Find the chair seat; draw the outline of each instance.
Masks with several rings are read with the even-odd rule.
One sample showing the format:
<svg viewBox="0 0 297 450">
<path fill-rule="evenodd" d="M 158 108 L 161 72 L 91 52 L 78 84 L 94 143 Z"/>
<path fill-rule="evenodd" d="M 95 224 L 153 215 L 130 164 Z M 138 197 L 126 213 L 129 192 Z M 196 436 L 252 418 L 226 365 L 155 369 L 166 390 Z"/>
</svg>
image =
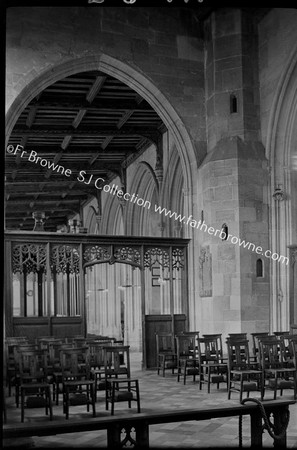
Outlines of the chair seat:
<svg viewBox="0 0 297 450">
<path fill-rule="evenodd" d="M 50 387 L 51 386 L 47 383 L 43 383 L 41 382 L 39 383 L 22 383 L 20 386 L 21 389 L 27 389 L 25 390 L 36 389 L 45 388 L 49 389 Z"/>
<path fill-rule="evenodd" d="M 273 373 L 271 374 L 280 373 L 293 373 L 297 370 L 294 368 L 267 368 L 269 369 L 265 369 L 265 373 Z"/>
<path fill-rule="evenodd" d="M 70 381 L 64 381 L 64 385 L 67 386 L 74 387 L 84 385 L 94 385 L 94 381 L 92 380 L 72 380 Z"/>
<path fill-rule="evenodd" d="M 88 398 L 86 394 L 82 393 L 73 393 L 75 394 L 70 394 L 69 399 L 69 404 L 72 406 L 80 405 L 84 405 L 88 403 Z"/>
<path fill-rule="evenodd" d="M 212 383 L 217 383 L 226 382 L 227 380 L 227 379 L 226 375 L 220 374 L 210 374 L 210 379 Z M 207 379 L 208 375 L 204 377 L 206 378 L 204 379 Z"/>
<path fill-rule="evenodd" d="M 200 372 L 199 367 L 189 367 L 191 368 L 187 368 L 187 375 L 198 375 Z"/>
<path fill-rule="evenodd" d="M 280 389 L 287 389 L 294 388 L 294 381 L 292 380 L 281 379 L 277 379 L 277 388 Z M 269 386 L 274 388 L 275 386 L 275 379 L 270 379 L 269 382 Z"/>
<path fill-rule="evenodd" d="M 258 386 L 256 381 L 243 381 L 243 391 L 245 392 L 254 391 L 258 390 Z M 241 386 L 241 383 L 235 381 L 234 384 L 234 389 L 240 390 Z"/>
<path fill-rule="evenodd" d="M 121 401 L 125 401 L 132 400 L 133 398 L 133 393 L 128 391 L 116 391 L 114 394 L 114 401 L 118 401 L 117 402 Z"/>
<path fill-rule="evenodd" d="M 246 369 L 248 370 L 241 370 L 243 371 L 237 370 L 232 370 L 231 373 L 237 375 L 247 374 L 248 375 L 254 375 L 252 374 L 258 375 L 262 373 L 262 371 L 258 370 L 250 370 Z"/>
<path fill-rule="evenodd" d="M 44 397 L 40 396 L 41 397 L 28 397 L 26 400 L 26 407 L 28 408 L 32 408 L 45 407 L 47 403 L 47 401 Z"/>
</svg>

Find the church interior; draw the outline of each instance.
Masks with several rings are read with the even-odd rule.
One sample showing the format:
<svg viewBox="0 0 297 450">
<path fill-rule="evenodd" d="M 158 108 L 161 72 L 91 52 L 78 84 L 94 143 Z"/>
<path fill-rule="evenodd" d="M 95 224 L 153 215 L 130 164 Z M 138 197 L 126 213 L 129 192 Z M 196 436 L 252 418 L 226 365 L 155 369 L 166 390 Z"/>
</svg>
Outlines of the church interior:
<svg viewBox="0 0 297 450">
<path fill-rule="evenodd" d="M 119 400 L 121 381 L 137 376 L 134 392 L 130 384 L 119 409 L 125 418 L 128 402 L 135 417 L 139 412 L 138 378 L 142 408 L 142 391 L 150 401 L 149 379 L 156 385 L 149 407 L 153 409 L 169 380 L 170 388 L 185 393 L 180 405 L 163 403 L 171 411 L 186 407 L 197 393 L 203 406 L 210 398 L 222 405 L 239 397 L 232 393 L 258 390 L 275 416 L 273 401 L 290 402 L 291 422 L 297 417 L 297 342 L 297 12 L 296 8 L 212 7 L 188 2 L 176 7 L 173 1 L 160 7 L 137 6 L 128 1 L 115 8 L 102 2 L 79 1 L 70 6 L 45 2 L 41 7 L 16 5 L 6 8 L 6 117 L 4 215 L 3 377 L 3 410 L 8 448 L 11 430 L 26 440 L 30 435 L 27 426 L 55 427 L 52 417 L 58 404 L 59 388 L 63 387 L 60 397 L 61 420 L 72 423 L 71 382 L 59 382 L 53 354 L 58 345 L 70 346 L 64 352 L 59 347 L 62 369 L 68 357 L 82 359 L 76 348 L 86 348 L 93 363 L 92 379 L 85 380 L 86 394 L 76 394 L 79 414 L 86 409 L 78 400 L 86 397 L 90 424 L 95 410 L 105 412 L 96 399 L 103 372 L 112 379 L 105 382 L 106 408 Z M 47 387 L 40 387 L 37 404 L 26 399 L 30 389 L 23 380 L 21 346 L 25 356 L 48 349 Z M 234 346 L 248 347 L 248 365 L 254 360 L 252 381 L 246 373 L 240 388 L 233 368 Z M 287 361 L 280 382 L 267 377 L 265 349 L 270 345 Z M 295 427 L 289 424 L 286 444 L 297 445 Z M 109 447 L 115 445 L 115 434 L 106 427 Z M 221 429 L 214 432 L 215 446 L 222 444 Z M 255 444 L 259 438 L 253 421 L 251 442 Z M 30 412 L 30 405 L 41 411 L 42 419 Z M 119 373 L 111 372 L 110 363 L 118 364 Z M 279 411 L 287 411 L 288 405 L 279 405 Z M 145 441 L 143 427 L 138 435 Z M 205 446 L 207 432 L 199 445 Z M 210 363 L 207 359 L 209 345 L 211 349 Z M 172 441 L 164 438 L 170 448 Z"/>
</svg>

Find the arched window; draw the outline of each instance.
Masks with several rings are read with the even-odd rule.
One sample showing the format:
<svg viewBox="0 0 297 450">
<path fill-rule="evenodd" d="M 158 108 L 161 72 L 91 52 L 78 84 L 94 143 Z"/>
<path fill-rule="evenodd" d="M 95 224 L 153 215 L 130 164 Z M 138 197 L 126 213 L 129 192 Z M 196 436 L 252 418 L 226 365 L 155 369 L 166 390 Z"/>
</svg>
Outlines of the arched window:
<svg viewBox="0 0 297 450">
<path fill-rule="evenodd" d="M 238 105 L 237 98 L 235 94 L 231 94 L 230 97 L 230 111 L 231 115 L 233 113 L 237 113 L 238 109 Z"/>
<path fill-rule="evenodd" d="M 258 258 L 260 259 L 257 259 L 256 264 L 256 274 L 257 278 L 262 277 L 264 277 L 263 268 L 263 263 L 262 259 Z"/>
</svg>

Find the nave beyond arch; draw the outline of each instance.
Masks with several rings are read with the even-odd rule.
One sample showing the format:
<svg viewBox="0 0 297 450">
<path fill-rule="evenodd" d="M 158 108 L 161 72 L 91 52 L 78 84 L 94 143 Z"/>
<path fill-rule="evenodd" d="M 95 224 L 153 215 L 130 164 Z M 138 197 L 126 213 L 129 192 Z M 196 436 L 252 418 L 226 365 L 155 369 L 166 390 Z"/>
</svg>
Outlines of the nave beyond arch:
<svg viewBox="0 0 297 450">
<path fill-rule="evenodd" d="M 189 9 L 176 8 L 167 15 L 158 7 L 152 17 L 150 9 L 140 9 L 138 18 L 128 9 L 123 9 L 123 22 L 113 11 L 103 8 L 80 8 L 43 11 L 48 26 L 40 29 L 40 10 L 9 10 L 9 24 L 20 23 L 20 27 L 8 26 L 7 73 L 7 145 L 21 146 L 26 151 L 35 151 L 42 157 L 73 171 L 71 179 L 28 161 L 16 154 L 6 153 L 6 230 L 25 235 L 34 229 L 33 213 L 42 220 L 45 232 L 65 234 L 66 241 L 74 233 L 82 239 L 87 235 L 145 238 L 149 236 L 168 239 L 189 239 L 187 250 L 187 297 L 179 300 L 187 305 L 186 322 L 190 330 L 219 331 L 225 336 L 230 332 L 284 331 L 297 321 L 296 230 L 296 154 L 296 42 L 295 11 L 290 9 L 248 10 L 240 8 L 219 8 L 200 14 Z M 219 230 L 225 224 L 233 235 L 290 258 L 290 265 L 282 265 L 263 256 L 261 260 L 262 269 L 258 274 L 259 257 L 253 252 L 194 229 L 172 218 L 134 204 L 128 204 L 76 179 L 81 170 L 123 190 L 185 217 L 191 217 Z M 91 285 L 95 276 L 120 279 L 134 277 L 137 286 L 140 269 L 131 270 L 123 265 L 102 263 L 86 274 Z M 105 30 L 85 24 L 104 23 L 108 16 L 107 27 L 118 34 L 116 41 L 109 39 Z M 33 60 L 34 67 L 29 65 L 24 73 L 24 62 Z M 11 296 L 6 299 L 9 312 L 13 301 Z M 38 45 L 31 49 L 32 33 Z M 128 308 L 116 312 L 124 317 Z M 58 53 L 51 34 L 59 44 Z M 95 29 L 97 38 L 95 43 L 92 33 Z M 144 34 L 142 18 L 147 25 Z M 249 61 L 255 61 L 252 71 Z M 159 283 L 159 291 L 166 288 Z"/>
</svg>

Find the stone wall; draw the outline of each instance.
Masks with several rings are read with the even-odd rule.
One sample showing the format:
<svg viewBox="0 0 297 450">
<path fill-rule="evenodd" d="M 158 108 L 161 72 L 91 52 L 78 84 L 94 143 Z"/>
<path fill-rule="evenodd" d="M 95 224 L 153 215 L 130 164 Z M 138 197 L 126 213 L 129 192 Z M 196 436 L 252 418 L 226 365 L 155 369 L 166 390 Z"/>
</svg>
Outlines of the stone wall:
<svg viewBox="0 0 297 450">
<path fill-rule="evenodd" d="M 176 213 L 192 214 L 197 221 L 203 216 L 207 225 L 217 229 L 225 222 L 233 235 L 267 249 L 271 243 L 268 209 L 272 199 L 268 192 L 270 171 L 276 163 L 270 157 L 270 148 L 266 148 L 275 92 L 297 45 L 296 9 L 271 9 L 257 24 L 251 12 L 218 7 L 202 25 L 187 8 L 66 8 L 34 7 L 29 8 L 9 8 L 7 19 L 7 111 L 31 83 L 65 63 L 75 71 L 77 61 L 100 61 L 101 55 L 107 55 L 131 68 L 144 80 L 162 94 L 180 119 L 180 127 L 186 130 L 195 152 L 195 158 L 185 146 L 175 161 L 176 166 L 187 157 L 191 171 L 177 171 L 179 180 L 172 176 L 166 189 L 175 195 L 184 195 L 184 202 L 164 196 L 162 206 L 170 209 L 174 205 L 181 205 L 184 210 Z M 190 327 L 203 333 L 216 331 L 224 333 L 242 331 L 250 332 L 268 330 L 271 312 L 270 289 L 272 282 L 269 260 L 264 258 L 264 277 L 256 277 L 257 255 L 253 252 L 186 226 L 180 235 L 191 237 L 189 260 L 189 309 Z M 127 232 L 135 233 L 140 231 L 132 223 L 135 217 L 127 215 Z M 191 189 L 178 193 L 173 187 L 178 180 L 180 187 L 189 182 Z M 176 152 L 173 135 L 169 135 L 168 153 Z M 134 180 L 138 169 L 137 163 L 129 169 L 129 179 Z M 165 160 L 164 174 L 168 173 L 172 159 Z M 157 222 L 145 229 L 157 233 Z M 147 162 L 154 163 L 154 157 L 142 157 Z M 87 62 L 80 70 L 90 70 Z M 145 193 L 146 186 L 141 186 L 139 191 Z M 144 183 L 149 184 L 148 171 Z M 277 163 L 283 167 L 280 156 Z M 144 223 L 146 218 L 136 216 Z M 172 235 L 173 226 L 167 226 Z M 105 222 L 105 230 L 110 229 Z"/>
<path fill-rule="evenodd" d="M 199 151 L 200 146 L 205 151 L 204 86 L 204 43 L 200 36 L 201 32 L 199 25 L 190 12 L 179 8 L 118 8 L 108 7 L 104 8 L 54 7 L 31 7 L 29 8 L 9 8 L 7 15 L 7 110 L 26 85 L 39 75 L 63 62 L 69 61 L 69 66 L 77 59 L 87 56 L 106 54 L 126 63 L 145 75 L 160 89 L 172 104 L 182 119 Z"/>
</svg>

